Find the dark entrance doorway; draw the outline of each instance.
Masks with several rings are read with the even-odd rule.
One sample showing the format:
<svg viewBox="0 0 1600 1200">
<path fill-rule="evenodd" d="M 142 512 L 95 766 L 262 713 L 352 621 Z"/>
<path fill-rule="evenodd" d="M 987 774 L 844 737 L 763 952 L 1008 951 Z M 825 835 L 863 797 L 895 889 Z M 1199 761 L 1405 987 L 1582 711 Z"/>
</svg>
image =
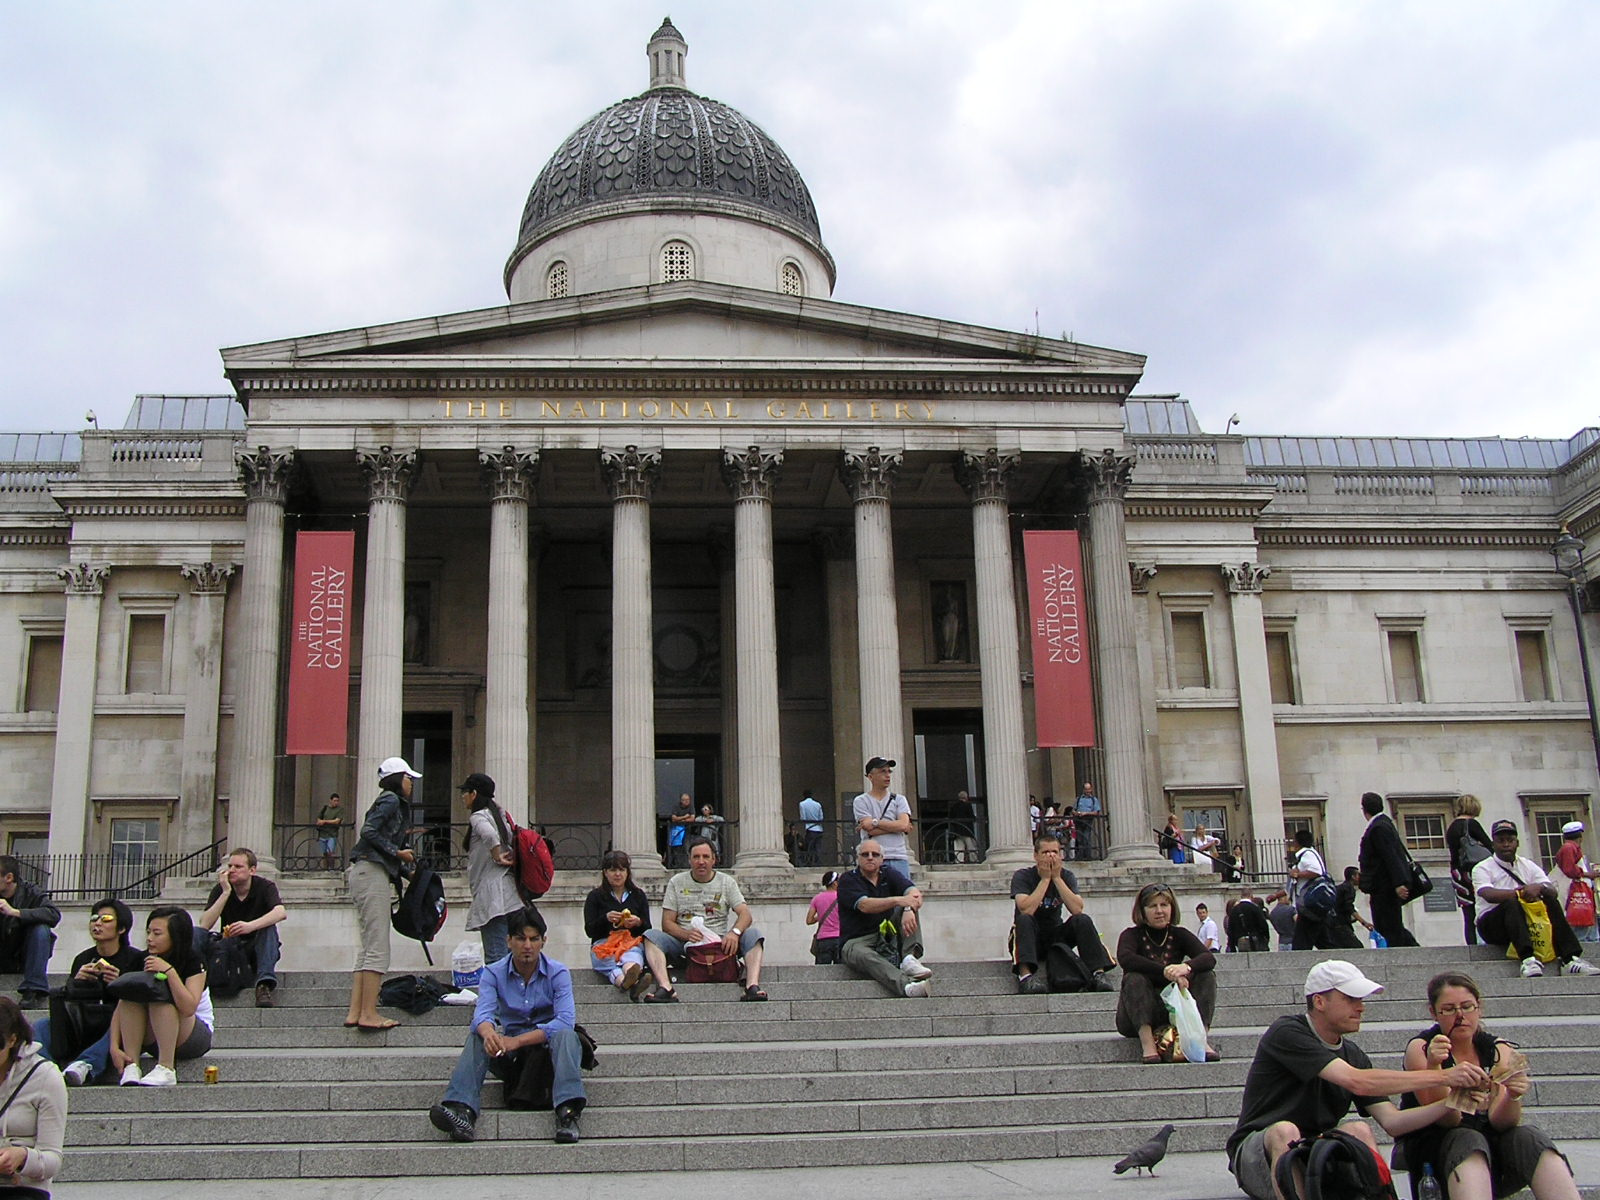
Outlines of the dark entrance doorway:
<svg viewBox="0 0 1600 1200">
<path fill-rule="evenodd" d="M 987 845 L 986 831 L 985 784 L 981 711 L 976 709 L 915 710 L 913 714 L 913 746 L 918 786 L 918 827 L 921 861 L 931 864 L 964 861 L 973 849 L 958 839 L 976 836 L 981 845 Z M 951 822 L 951 807 L 959 792 L 965 790 L 977 804 L 979 816 L 977 830 L 971 830 L 967 821 Z"/>
<path fill-rule="evenodd" d="M 402 715 L 401 754 L 422 777 L 417 783 L 411 800 L 415 824 L 428 826 L 429 837 L 449 839 L 449 827 L 455 814 L 451 806 L 456 796 L 455 785 L 460 781 L 454 776 L 453 751 L 453 715 L 448 712 L 407 712 Z"/>
<path fill-rule="evenodd" d="M 676 806 L 680 794 L 689 793 L 696 813 L 702 804 L 710 803 L 716 813 L 727 816 L 721 792 L 720 736 L 713 734 L 697 735 L 658 735 L 656 751 L 656 805 L 658 833 L 657 847 L 670 866 L 687 865 L 678 861 L 681 855 L 669 855 L 667 818 Z M 724 862 L 728 856 L 724 848 Z"/>
</svg>

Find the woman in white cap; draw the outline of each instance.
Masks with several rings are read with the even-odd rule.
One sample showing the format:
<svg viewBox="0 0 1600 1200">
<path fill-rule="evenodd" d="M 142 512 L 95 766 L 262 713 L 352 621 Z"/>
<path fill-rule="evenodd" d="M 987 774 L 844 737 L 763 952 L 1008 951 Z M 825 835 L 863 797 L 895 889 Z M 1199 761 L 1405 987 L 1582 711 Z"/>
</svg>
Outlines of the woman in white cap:
<svg viewBox="0 0 1600 1200">
<path fill-rule="evenodd" d="M 379 1031 L 395 1027 L 399 1022 L 378 1015 L 377 1004 L 382 977 L 389 965 L 391 900 L 396 882 L 416 857 L 405 844 L 411 823 L 409 803 L 415 780 L 422 777 L 402 757 L 389 757 L 378 766 L 380 794 L 367 813 L 347 871 L 349 893 L 356 910 L 360 942 L 354 966 L 351 998 L 345 1026 L 367 1031 Z"/>
<path fill-rule="evenodd" d="M 1566 903 L 1566 914 L 1575 934 L 1580 942 L 1600 942 L 1600 926 L 1596 923 L 1593 880 L 1600 876 L 1600 871 L 1590 865 L 1585 857 L 1582 842 L 1585 826 L 1581 821 L 1574 820 L 1562 825 L 1563 840 L 1555 855 L 1555 865 L 1569 881 Z"/>
</svg>

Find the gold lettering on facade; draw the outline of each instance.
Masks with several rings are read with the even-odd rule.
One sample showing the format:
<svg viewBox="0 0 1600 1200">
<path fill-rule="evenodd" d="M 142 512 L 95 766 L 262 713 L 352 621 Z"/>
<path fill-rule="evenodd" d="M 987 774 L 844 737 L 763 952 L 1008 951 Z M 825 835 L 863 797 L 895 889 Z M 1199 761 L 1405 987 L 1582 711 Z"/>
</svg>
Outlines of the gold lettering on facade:
<svg viewBox="0 0 1600 1200">
<path fill-rule="evenodd" d="M 738 400 L 668 401 L 663 413 L 663 401 L 648 399 L 635 402 L 626 400 L 539 400 L 538 420 L 642 420 L 743 420 Z M 887 415 L 888 402 L 846 400 L 841 407 L 831 400 L 817 402 L 773 400 L 765 404 L 765 415 L 769 420 L 822 421 L 932 421 L 937 419 L 936 406 L 930 402 L 894 402 L 892 418 Z M 443 418 L 488 419 L 489 401 L 454 398 L 439 398 Z M 496 399 L 496 418 L 516 419 L 519 413 L 515 399 Z"/>
<path fill-rule="evenodd" d="M 487 412 L 486 401 L 473 401 L 469 400 L 467 402 L 467 415 L 469 418 L 473 417 L 482 418 L 487 416 Z"/>
<path fill-rule="evenodd" d="M 933 405 L 927 402 L 921 402 L 925 413 L 925 419 L 930 420 L 934 419 L 934 409 Z"/>
<path fill-rule="evenodd" d="M 782 402 L 776 401 L 771 401 L 766 407 L 767 416 L 772 419 L 784 419 L 786 415 L 786 407 Z"/>
<path fill-rule="evenodd" d="M 660 407 L 659 402 L 652 400 L 648 400 L 640 403 L 638 411 L 641 418 L 648 419 L 652 419 L 658 417 L 660 413 Z"/>
<path fill-rule="evenodd" d="M 895 420 L 911 420 L 910 404 L 905 402 L 896 402 L 895 407 Z"/>
<path fill-rule="evenodd" d="M 691 416 L 687 402 L 682 402 L 674 401 L 670 403 L 669 417 L 680 417 L 687 419 Z"/>
<path fill-rule="evenodd" d="M 822 405 L 821 418 L 824 420 L 831 420 L 833 415 L 832 412 L 831 402 L 825 400 Z"/>
<path fill-rule="evenodd" d="M 808 420 L 812 418 L 812 413 L 808 402 L 802 402 L 796 407 L 795 414 L 796 419 L 804 419 Z"/>
<path fill-rule="evenodd" d="M 503 418 L 510 418 L 514 416 L 514 406 L 512 401 L 504 399 L 499 400 L 499 417 Z"/>
<path fill-rule="evenodd" d="M 717 413 L 714 404 L 709 401 L 703 401 L 701 407 L 700 412 L 700 416 L 710 419 L 716 419 Z"/>
<path fill-rule="evenodd" d="M 877 421 L 881 419 L 881 403 L 875 401 L 870 403 L 870 420 Z"/>
<path fill-rule="evenodd" d="M 562 415 L 559 402 L 541 401 L 541 417 L 549 417 L 558 418 Z"/>
<path fill-rule="evenodd" d="M 738 419 L 739 414 L 734 401 L 724 401 L 725 417 L 728 419 Z"/>
<path fill-rule="evenodd" d="M 572 418 L 588 419 L 589 415 L 582 401 L 574 401 L 567 415 Z"/>
</svg>

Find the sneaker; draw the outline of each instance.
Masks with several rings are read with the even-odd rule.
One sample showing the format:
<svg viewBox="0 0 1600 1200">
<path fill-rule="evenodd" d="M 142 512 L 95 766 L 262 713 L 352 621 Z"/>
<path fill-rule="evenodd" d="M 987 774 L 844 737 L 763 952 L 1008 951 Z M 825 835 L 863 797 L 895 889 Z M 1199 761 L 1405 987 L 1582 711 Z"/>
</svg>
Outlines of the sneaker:
<svg viewBox="0 0 1600 1200">
<path fill-rule="evenodd" d="M 445 1101 L 432 1105 L 428 1113 L 430 1121 L 435 1128 L 448 1134 L 451 1139 L 458 1142 L 471 1142 L 475 1140 L 475 1130 L 476 1114 L 465 1105 L 459 1102 Z"/>
<path fill-rule="evenodd" d="M 1569 975 L 1600 975 L 1600 969 L 1589 963 L 1581 957 L 1576 957 L 1567 961 L 1562 968 L 1562 973 Z"/>
<path fill-rule="evenodd" d="M 1115 986 L 1107 977 L 1110 968 L 1094 972 L 1091 984 L 1090 991 L 1108 993 L 1116 990 Z"/>
<path fill-rule="evenodd" d="M 176 1086 L 178 1079 L 174 1070 L 165 1066 L 157 1065 L 136 1082 L 142 1086 L 157 1087 L 169 1087 Z"/>
<path fill-rule="evenodd" d="M 906 954 L 900 963 L 900 971 L 905 975 L 914 980 L 924 980 L 930 977 L 934 972 L 911 954 Z"/>
<path fill-rule="evenodd" d="M 580 1110 L 569 1104 L 565 1104 L 556 1111 L 556 1128 L 553 1140 L 559 1144 L 576 1144 L 580 1139 L 579 1114 Z"/>
<path fill-rule="evenodd" d="M 142 1074 L 136 1062 L 131 1062 L 124 1068 L 119 1081 L 119 1086 L 138 1085 L 142 1080 Z"/>
<path fill-rule="evenodd" d="M 1048 992 L 1048 984 L 1039 972 L 1035 972 L 1019 980 L 1018 985 L 1019 994 L 1044 994 Z"/>
<path fill-rule="evenodd" d="M 904 990 L 904 995 L 909 998 L 925 998 L 931 995 L 931 990 L 928 982 L 919 980 L 906 983 Z"/>
<path fill-rule="evenodd" d="M 1523 978 L 1535 978 L 1544 976 L 1544 968 L 1542 963 L 1535 957 L 1530 956 L 1522 961 L 1520 973 Z"/>
<path fill-rule="evenodd" d="M 25 989 L 20 991 L 19 1007 L 25 1010 L 41 1009 L 48 1006 L 49 992 Z"/>
<path fill-rule="evenodd" d="M 275 1007 L 275 985 L 265 982 L 257 984 L 255 988 L 255 1007 L 260 1008 L 270 1008 Z"/>
<path fill-rule="evenodd" d="M 95 1074 L 93 1065 L 82 1059 L 71 1062 L 62 1072 L 63 1078 L 68 1086 L 77 1087 L 85 1086 Z"/>
</svg>

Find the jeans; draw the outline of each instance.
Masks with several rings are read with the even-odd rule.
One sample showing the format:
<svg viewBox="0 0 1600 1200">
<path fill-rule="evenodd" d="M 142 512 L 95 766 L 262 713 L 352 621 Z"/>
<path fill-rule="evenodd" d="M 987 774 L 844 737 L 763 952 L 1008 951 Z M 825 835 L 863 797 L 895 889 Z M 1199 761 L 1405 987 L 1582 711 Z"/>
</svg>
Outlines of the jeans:
<svg viewBox="0 0 1600 1200">
<path fill-rule="evenodd" d="M 521 1051 L 493 1060 L 484 1048 L 483 1041 L 475 1027 L 468 1032 L 465 1044 L 443 1096 L 443 1101 L 464 1104 L 476 1114 L 480 1111 L 481 1090 L 487 1071 L 496 1066 L 496 1077 L 505 1078 L 508 1074 L 515 1080 L 515 1067 L 520 1065 Z M 587 1100 L 581 1074 L 582 1047 L 577 1034 L 571 1030 L 559 1030 L 550 1034 L 548 1045 L 554 1071 L 552 1098 L 554 1107 L 558 1109 L 564 1104 L 574 1102 L 581 1108 Z"/>
<path fill-rule="evenodd" d="M 898 858 L 885 858 L 883 861 L 883 866 L 891 868 L 897 871 L 903 875 L 909 880 L 911 879 L 911 873 L 909 860 Z"/>
<path fill-rule="evenodd" d="M 77 1057 L 91 1066 L 89 1081 L 93 1082 L 108 1069 L 110 1058 L 110 1033 L 108 1032 L 79 1053 Z M 50 1033 L 50 1019 L 46 1017 L 34 1023 L 35 1040 L 41 1044 L 45 1057 L 63 1067 L 71 1064 L 56 1060 Z"/>
<path fill-rule="evenodd" d="M 19 944 L 14 944 L 0 955 L 0 971 L 22 971 L 21 992 L 48 993 L 47 969 L 56 938 L 53 928 L 40 923 L 29 923 L 21 926 Z"/>
<path fill-rule="evenodd" d="M 821 861 L 821 849 L 823 838 L 823 830 L 806 828 L 804 838 L 800 866 L 819 866 Z"/>
<path fill-rule="evenodd" d="M 505 957 L 509 952 L 508 929 L 509 925 L 509 914 L 503 914 L 486 921 L 478 930 L 482 944 L 485 966 L 490 965 Z"/>
</svg>

